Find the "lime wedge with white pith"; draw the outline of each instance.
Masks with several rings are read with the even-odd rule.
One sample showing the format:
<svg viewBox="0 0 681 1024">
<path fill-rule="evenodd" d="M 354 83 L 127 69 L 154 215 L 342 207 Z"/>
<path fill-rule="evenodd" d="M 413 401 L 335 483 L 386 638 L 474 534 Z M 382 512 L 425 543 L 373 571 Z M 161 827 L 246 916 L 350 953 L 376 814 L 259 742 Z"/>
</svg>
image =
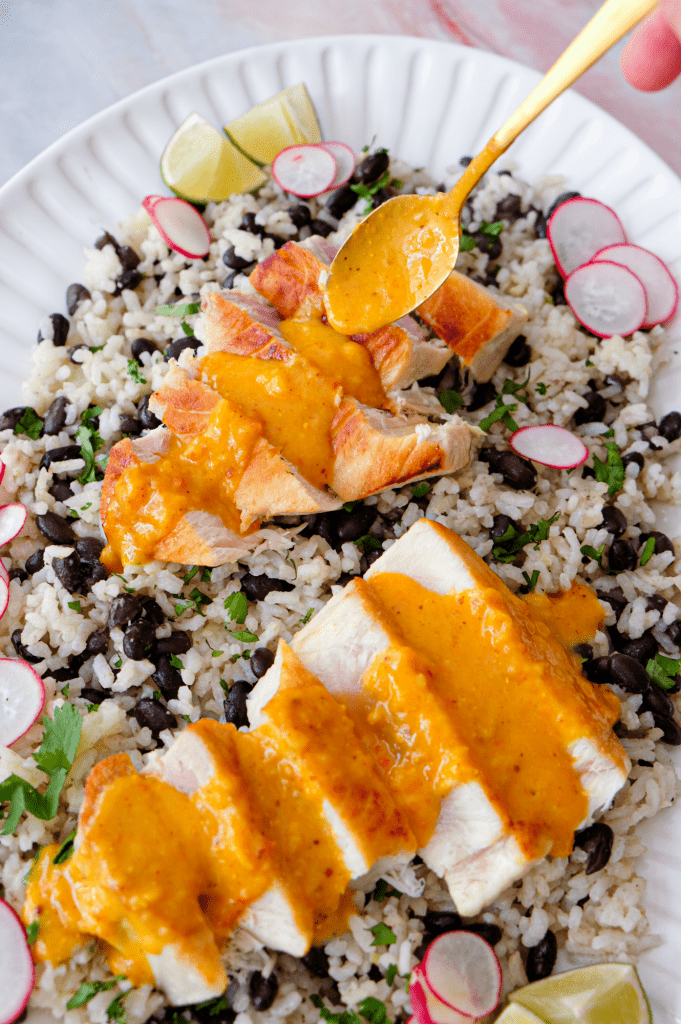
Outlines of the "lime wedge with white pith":
<svg viewBox="0 0 681 1024">
<path fill-rule="evenodd" d="M 594 965 L 555 975 L 528 985 L 510 994 L 510 1001 L 520 1004 L 549 1024 L 647 1024 L 652 1020 L 649 1005 L 635 969 L 631 964 L 616 963 Z"/>
<path fill-rule="evenodd" d="M 546 1023 L 529 1010 L 523 1006 L 517 1003 L 511 1003 L 496 1020 L 494 1024 L 544 1024 Z"/>
<path fill-rule="evenodd" d="M 162 156 L 160 168 L 162 177 L 167 186 L 181 198 L 200 202 L 224 200 L 232 194 L 247 192 L 262 185 L 267 179 L 258 166 L 244 156 L 225 135 L 196 113 L 192 113 L 175 132 L 169 141 Z"/>
<path fill-rule="evenodd" d="M 291 145 L 321 142 L 321 133 L 314 109 L 305 86 L 301 83 L 283 90 L 268 100 L 255 106 L 225 126 L 224 130 L 232 141 L 251 159 L 261 164 L 270 164 L 281 150 Z"/>
</svg>

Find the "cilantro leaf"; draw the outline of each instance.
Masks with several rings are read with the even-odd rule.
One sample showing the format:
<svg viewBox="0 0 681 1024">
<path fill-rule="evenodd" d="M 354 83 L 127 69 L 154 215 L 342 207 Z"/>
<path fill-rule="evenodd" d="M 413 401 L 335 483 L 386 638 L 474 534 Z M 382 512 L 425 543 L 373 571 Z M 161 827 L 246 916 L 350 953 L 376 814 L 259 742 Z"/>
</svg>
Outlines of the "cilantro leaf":
<svg viewBox="0 0 681 1024">
<path fill-rule="evenodd" d="M 134 358 L 129 358 L 127 364 L 128 370 L 128 374 L 132 379 L 134 381 L 139 384 L 146 384 L 147 382 L 146 378 L 141 373 L 138 364 Z"/>
<path fill-rule="evenodd" d="M 204 567 L 202 571 L 201 582 L 211 582 L 212 576 L 212 569 L 209 567 Z"/>
<path fill-rule="evenodd" d="M 26 931 L 26 940 L 29 945 L 33 945 L 37 939 L 39 932 L 39 921 L 33 921 L 27 926 Z"/>
<path fill-rule="evenodd" d="M 500 396 L 498 396 L 496 408 L 486 417 L 480 421 L 479 426 L 483 431 L 487 431 L 493 423 L 502 420 L 508 429 L 514 432 L 519 429 L 517 424 L 513 419 L 511 413 L 517 411 L 518 405 L 514 403 L 509 405 L 504 404 Z"/>
<path fill-rule="evenodd" d="M 394 944 L 396 941 L 396 936 L 390 928 L 381 921 L 377 925 L 373 926 L 370 930 L 374 936 L 374 941 L 372 942 L 372 946 L 386 945 L 388 946 Z"/>
<path fill-rule="evenodd" d="M 595 477 L 598 482 L 606 482 L 608 486 L 608 496 L 611 497 L 624 487 L 625 469 L 623 465 L 618 446 L 613 442 L 607 442 L 606 446 L 608 454 L 605 463 L 594 454 L 593 459 Z"/>
<path fill-rule="evenodd" d="M 426 497 L 424 496 L 429 493 L 430 488 L 430 484 L 426 481 L 421 481 L 412 487 L 412 493 L 413 497 L 418 498 Z"/>
<path fill-rule="evenodd" d="M 182 317 L 195 314 L 200 311 L 200 303 L 196 303 L 174 304 L 158 305 L 155 310 L 156 315 L 173 316 Z"/>
<path fill-rule="evenodd" d="M 386 978 L 386 982 L 390 985 L 392 985 L 396 976 L 398 972 L 397 965 L 391 963 L 388 967 L 385 978 Z"/>
<path fill-rule="evenodd" d="M 108 1021 L 115 1021 L 119 1024 L 126 1024 L 127 1017 L 126 1012 L 123 1006 L 123 1001 L 128 993 L 127 991 L 121 993 L 113 999 L 106 1009 Z"/>
<path fill-rule="evenodd" d="M 300 619 L 297 625 L 301 626 L 306 624 L 311 618 L 313 613 L 313 608 L 309 608 L 304 617 Z"/>
<path fill-rule="evenodd" d="M 125 975 L 119 974 L 109 981 L 103 982 L 99 981 L 89 982 L 83 982 L 78 990 L 67 1003 L 66 1008 L 70 1010 L 83 1006 L 99 992 L 111 990 L 118 981 L 125 980 Z"/>
<path fill-rule="evenodd" d="M 90 421 L 100 414 L 103 410 L 98 405 L 85 410 L 81 419 L 81 424 L 75 437 L 81 448 L 81 456 L 85 463 L 85 467 L 77 479 L 83 484 L 95 481 L 96 477 L 96 469 L 101 467 L 95 461 L 95 454 L 104 443 L 103 439 L 99 436 L 96 429 L 90 425 Z"/>
<path fill-rule="evenodd" d="M 183 319 L 181 322 L 181 327 L 184 333 L 188 337 L 194 337 L 195 335 L 193 330 L 191 326 L 187 324 Z"/>
<path fill-rule="evenodd" d="M 464 403 L 462 396 L 457 391 L 450 389 L 444 389 L 438 396 L 438 400 L 447 413 L 450 414 L 463 407 Z"/>
<path fill-rule="evenodd" d="M 598 563 L 599 567 L 602 567 L 601 561 L 605 550 L 605 546 L 604 544 L 597 550 L 589 545 L 583 545 L 580 549 L 582 554 Z"/>
<path fill-rule="evenodd" d="M 198 573 L 199 567 L 198 565 L 194 565 L 183 578 L 184 584 L 187 585 L 194 577 Z"/>
<path fill-rule="evenodd" d="M 373 550 L 378 550 L 382 548 L 382 542 L 374 536 L 369 534 L 365 534 L 354 541 L 355 545 L 361 548 L 365 552 Z"/>
<path fill-rule="evenodd" d="M 194 1010 L 207 1011 L 209 1016 L 215 1016 L 231 1009 L 228 1001 L 226 995 L 222 995 L 211 1000 L 197 1004 L 193 1008 Z"/>
<path fill-rule="evenodd" d="M 343 502 L 343 510 L 349 513 L 352 512 L 355 507 L 360 502 L 356 501 Z M 293 561 L 291 558 L 290 560 L 292 563 Z M 294 567 L 295 569 L 295 563 L 293 563 Z"/>
<path fill-rule="evenodd" d="M 41 436 L 43 428 L 43 421 L 35 412 L 32 408 L 27 407 L 14 428 L 14 434 L 17 435 L 24 433 L 30 438 L 34 440 Z"/>
<path fill-rule="evenodd" d="M 77 600 L 72 602 L 68 602 L 68 607 L 78 613 L 81 613 L 81 602 Z"/>
<path fill-rule="evenodd" d="M 186 610 L 193 607 L 195 611 L 201 615 L 206 615 L 202 608 L 203 604 L 211 604 L 213 599 L 202 593 L 195 587 L 190 593 L 189 598 L 184 598 L 175 605 L 175 609 L 176 615 L 180 616 Z"/>
<path fill-rule="evenodd" d="M 359 1014 L 372 1024 L 390 1024 L 387 1016 L 387 1012 L 385 1004 L 374 997 L 369 996 L 358 1003 Z"/>
<path fill-rule="evenodd" d="M 681 659 L 674 659 L 668 658 L 658 653 L 654 658 L 649 660 L 646 665 L 646 671 L 652 682 L 664 690 L 671 690 L 674 686 L 681 667 Z"/>
<path fill-rule="evenodd" d="M 644 548 L 640 557 L 640 565 L 645 566 L 652 556 L 655 548 L 655 537 L 649 537 L 646 541 Z"/>
<path fill-rule="evenodd" d="M 216 658 L 220 656 L 224 653 L 222 650 L 213 650 L 212 653 L 212 658 Z"/>
<path fill-rule="evenodd" d="M 74 841 L 77 830 L 74 828 L 60 847 L 57 853 L 54 857 L 52 863 L 56 865 L 63 863 L 71 857 L 73 853 Z"/>
<path fill-rule="evenodd" d="M 472 251 L 477 245 L 475 238 L 462 229 L 459 248 L 461 252 Z"/>
<path fill-rule="evenodd" d="M 495 560 L 502 563 L 507 564 L 513 561 L 518 551 L 529 543 L 533 543 L 537 549 L 541 541 L 548 539 L 551 525 L 559 519 L 560 513 L 556 513 L 549 520 L 541 519 L 535 524 L 531 524 L 526 532 L 522 533 L 511 523 L 500 537 L 496 539 L 492 553 Z"/>
<path fill-rule="evenodd" d="M 243 592 L 239 591 L 231 594 L 224 600 L 224 608 L 229 614 L 231 620 L 240 624 L 244 623 L 247 613 L 247 598 Z"/>
<path fill-rule="evenodd" d="M 325 1007 L 320 996 L 314 993 L 309 997 L 314 1006 L 318 1009 L 321 1017 L 330 1024 L 361 1024 L 361 1020 L 357 1014 L 350 1010 L 334 1013 Z"/>
<path fill-rule="evenodd" d="M 526 381 L 519 383 L 506 379 L 502 388 L 501 394 L 504 395 L 510 394 L 515 396 L 517 400 L 527 405 L 529 401 L 529 397 L 519 393 L 525 390 L 529 382 L 529 376 Z"/>
<path fill-rule="evenodd" d="M 229 634 L 238 641 L 244 643 L 252 643 L 257 642 L 259 638 L 248 630 L 238 631 L 232 631 L 228 629 Z M 225 623 L 225 627 L 227 627 L 227 623 Z"/>
<path fill-rule="evenodd" d="M 388 884 L 385 879 L 379 878 L 371 897 L 377 902 L 382 902 L 385 897 L 387 892 Z"/>
<path fill-rule="evenodd" d="M 182 663 L 176 654 L 171 654 L 170 663 L 174 668 L 179 669 L 183 669 L 183 665 Z"/>
<path fill-rule="evenodd" d="M 524 579 L 530 593 L 534 592 L 540 573 L 538 569 L 534 569 L 530 577 L 524 570 L 522 574 Z"/>
<path fill-rule="evenodd" d="M 480 229 L 488 238 L 496 238 L 501 232 L 503 228 L 503 222 L 499 221 L 491 223 L 482 220 Z"/>
<path fill-rule="evenodd" d="M 542 382 L 538 382 L 535 386 L 535 391 L 543 396 L 547 394 L 547 385 Z"/>
</svg>

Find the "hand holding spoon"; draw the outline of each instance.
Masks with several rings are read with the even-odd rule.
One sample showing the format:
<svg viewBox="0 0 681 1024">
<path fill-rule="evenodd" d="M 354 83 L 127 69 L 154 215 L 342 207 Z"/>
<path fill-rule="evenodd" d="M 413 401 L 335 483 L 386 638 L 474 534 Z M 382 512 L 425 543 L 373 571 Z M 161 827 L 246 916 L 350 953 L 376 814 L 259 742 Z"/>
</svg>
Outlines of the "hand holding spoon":
<svg viewBox="0 0 681 1024">
<path fill-rule="evenodd" d="M 336 256 L 331 266 L 324 299 L 329 323 L 342 334 L 371 333 L 384 325 L 395 321 L 418 306 L 442 284 L 453 268 L 459 251 L 460 215 L 467 197 L 493 163 L 543 110 L 590 67 L 615 43 L 656 7 L 656 0 L 607 0 L 597 13 L 548 72 L 541 82 L 473 160 L 450 192 L 425 196 L 411 195 L 397 196 L 383 204 L 357 226 Z"/>
</svg>

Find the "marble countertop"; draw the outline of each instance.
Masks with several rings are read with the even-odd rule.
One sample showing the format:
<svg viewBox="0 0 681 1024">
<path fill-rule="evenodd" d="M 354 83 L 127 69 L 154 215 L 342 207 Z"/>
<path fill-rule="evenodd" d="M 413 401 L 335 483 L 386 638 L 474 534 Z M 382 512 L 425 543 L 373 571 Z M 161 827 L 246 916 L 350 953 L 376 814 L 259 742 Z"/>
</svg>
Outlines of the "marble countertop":
<svg viewBox="0 0 681 1024">
<path fill-rule="evenodd" d="M 545 71 L 597 8 L 598 0 L 439 0 L 328 0 L 323 5 L 317 0 L 261 0 L 256 4 L 242 0 L 84 0 L 0 0 L 0 121 L 3 145 L 0 149 L 0 185 L 72 127 L 121 98 L 173 72 L 227 52 L 272 41 L 322 35 L 372 32 L 449 39 L 500 53 Z M 633 130 L 681 175 L 681 79 L 659 94 L 640 94 L 626 83 L 619 72 L 619 45 L 580 80 L 576 88 Z"/>
</svg>

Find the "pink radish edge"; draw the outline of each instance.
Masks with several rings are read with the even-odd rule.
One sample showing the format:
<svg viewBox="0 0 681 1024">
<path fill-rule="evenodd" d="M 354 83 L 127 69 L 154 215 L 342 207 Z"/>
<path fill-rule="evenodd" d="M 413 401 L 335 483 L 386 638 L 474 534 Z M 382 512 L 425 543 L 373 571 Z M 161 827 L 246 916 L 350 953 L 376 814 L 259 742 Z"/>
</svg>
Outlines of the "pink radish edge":
<svg viewBox="0 0 681 1024">
<path fill-rule="evenodd" d="M 279 186 L 284 191 L 302 198 L 311 198 L 332 189 L 336 177 L 338 166 L 335 156 L 329 150 L 318 144 L 298 144 L 286 147 L 278 152 L 272 162 L 271 169 L 272 175 Z M 306 160 L 309 170 L 312 160 L 317 160 L 317 178 L 312 174 L 302 177 L 296 182 L 294 173 L 287 179 L 289 173 L 300 169 L 293 165 Z M 324 154 L 320 162 L 318 157 Z"/>
<path fill-rule="evenodd" d="M 0 745 L 8 747 L 19 739 L 34 725 L 44 708 L 45 700 L 45 689 L 43 680 L 31 665 L 20 659 L 0 658 Z"/>
<path fill-rule="evenodd" d="M 590 261 L 581 265 L 571 272 L 565 280 L 564 293 L 569 306 L 577 320 L 591 333 L 597 337 L 608 338 L 618 334 L 627 337 L 639 330 L 645 321 L 647 313 L 647 301 L 643 284 L 633 272 L 620 264 L 609 261 L 601 260 L 599 261 Z M 576 280 L 576 275 L 581 274 L 592 267 L 608 267 L 616 267 L 628 275 L 639 284 L 643 293 L 644 307 L 641 319 L 633 325 L 627 325 L 626 329 L 622 328 L 618 331 L 613 330 L 608 333 L 597 329 L 591 324 L 587 323 L 574 307 L 573 302 L 568 295 L 567 290 L 570 286 L 570 282 Z"/>
<path fill-rule="evenodd" d="M 552 236 L 561 219 L 569 212 L 569 208 L 576 204 L 593 204 L 607 211 L 612 217 L 618 226 L 621 233 L 621 238 L 610 244 L 621 244 L 627 242 L 626 234 L 619 218 L 614 210 L 598 200 L 588 197 L 574 197 L 557 207 L 549 219 L 547 226 L 547 238 L 557 268 L 564 278 L 568 277 L 570 273 L 585 263 L 589 262 L 598 250 L 598 247 L 576 266 L 571 271 L 567 271 L 557 252 L 556 242 Z"/>
<path fill-rule="evenodd" d="M 318 143 L 317 145 L 324 149 L 332 155 L 336 161 L 337 167 L 336 177 L 327 191 L 338 188 L 348 182 L 354 172 L 356 164 L 356 159 L 353 151 L 349 146 L 344 143 L 336 141 Z"/>
<path fill-rule="evenodd" d="M 189 259 L 199 259 L 206 255 L 210 248 L 211 234 L 203 218 L 191 203 L 177 197 L 167 197 L 155 195 L 148 195 L 142 201 L 142 205 L 149 215 L 153 223 L 169 247 Z M 168 218 L 164 216 L 165 224 L 161 221 L 159 208 L 166 204 L 174 204 L 170 212 L 179 218 L 174 226 L 169 225 Z M 176 238 L 169 233 L 168 228 L 175 229 Z"/>
<path fill-rule="evenodd" d="M 0 991 L 0 1024 L 9 1024 L 22 1014 L 28 1002 L 35 983 L 35 971 L 31 952 L 22 922 L 11 906 L 5 900 L 0 900 L 0 947 L 9 961 L 8 973 L 11 983 L 9 990 Z"/>
<path fill-rule="evenodd" d="M 493 948 L 482 936 L 463 930 L 455 930 L 439 936 L 431 942 L 420 965 L 420 975 L 424 984 L 435 999 L 457 1015 L 475 1020 L 492 1012 L 498 1004 L 503 982 L 501 967 Z M 440 962 L 440 981 L 444 970 L 445 977 L 451 975 L 455 966 L 463 982 L 468 977 L 471 982 L 468 986 L 470 1003 L 477 1001 L 479 1005 L 464 1009 L 455 1005 L 437 988 L 433 976 L 437 968 L 431 969 L 430 962 L 434 957 L 437 963 L 438 957 L 450 966 L 445 968 Z M 474 964 L 478 972 L 476 977 L 470 979 L 470 971 L 466 973 L 464 956 Z M 483 980 L 494 986 L 483 991 Z M 474 1001 L 473 992 L 477 995 Z"/>
<path fill-rule="evenodd" d="M 27 510 L 20 502 L 15 502 L 0 506 L 0 547 L 8 543 L 20 533 L 26 521 L 27 515 Z"/>
<path fill-rule="evenodd" d="M 3 571 L 0 575 L 0 619 L 3 617 L 7 609 L 9 601 L 9 577 L 7 571 L 3 566 Z"/>
<path fill-rule="evenodd" d="M 589 450 L 582 440 L 562 426 L 554 424 L 534 424 L 519 428 L 509 437 L 509 445 L 517 454 L 532 461 L 561 470 L 575 468 L 583 464 L 589 456 Z M 548 431 L 559 432 L 566 445 L 571 444 L 575 450 L 575 458 L 565 462 L 548 461 L 545 459 L 529 452 L 526 443 L 529 433 L 537 435 L 536 440 L 539 446 L 541 443 L 538 436 L 540 431 L 544 433 Z M 523 434 L 521 445 L 517 443 Z M 552 440 L 548 440 L 549 446 Z"/>
<path fill-rule="evenodd" d="M 650 281 L 642 280 L 648 299 L 648 311 L 645 322 L 641 325 L 644 330 L 668 321 L 676 311 L 679 299 L 679 287 L 668 267 L 660 257 L 643 247 L 628 243 L 614 243 L 604 247 L 595 254 L 590 262 L 598 262 L 607 261 L 620 264 L 637 276 L 643 270 L 626 261 L 626 255 L 617 250 L 632 250 L 636 253 L 644 254 L 644 259 L 649 260 L 660 275 L 659 279 L 665 283 L 671 292 L 671 300 L 663 308 L 663 314 L 658 313 L 655 317 L 650 316 L 651 294 L 653 290 Z M 633 262 L 637 261 L 640 257 L 636 257 Z"/>
<path fill-rule="evenodd" d="M 4 476 L 5 470 L 5 465 L 0 453 L 0 483 L 1 483 Z"/>
</svg>

